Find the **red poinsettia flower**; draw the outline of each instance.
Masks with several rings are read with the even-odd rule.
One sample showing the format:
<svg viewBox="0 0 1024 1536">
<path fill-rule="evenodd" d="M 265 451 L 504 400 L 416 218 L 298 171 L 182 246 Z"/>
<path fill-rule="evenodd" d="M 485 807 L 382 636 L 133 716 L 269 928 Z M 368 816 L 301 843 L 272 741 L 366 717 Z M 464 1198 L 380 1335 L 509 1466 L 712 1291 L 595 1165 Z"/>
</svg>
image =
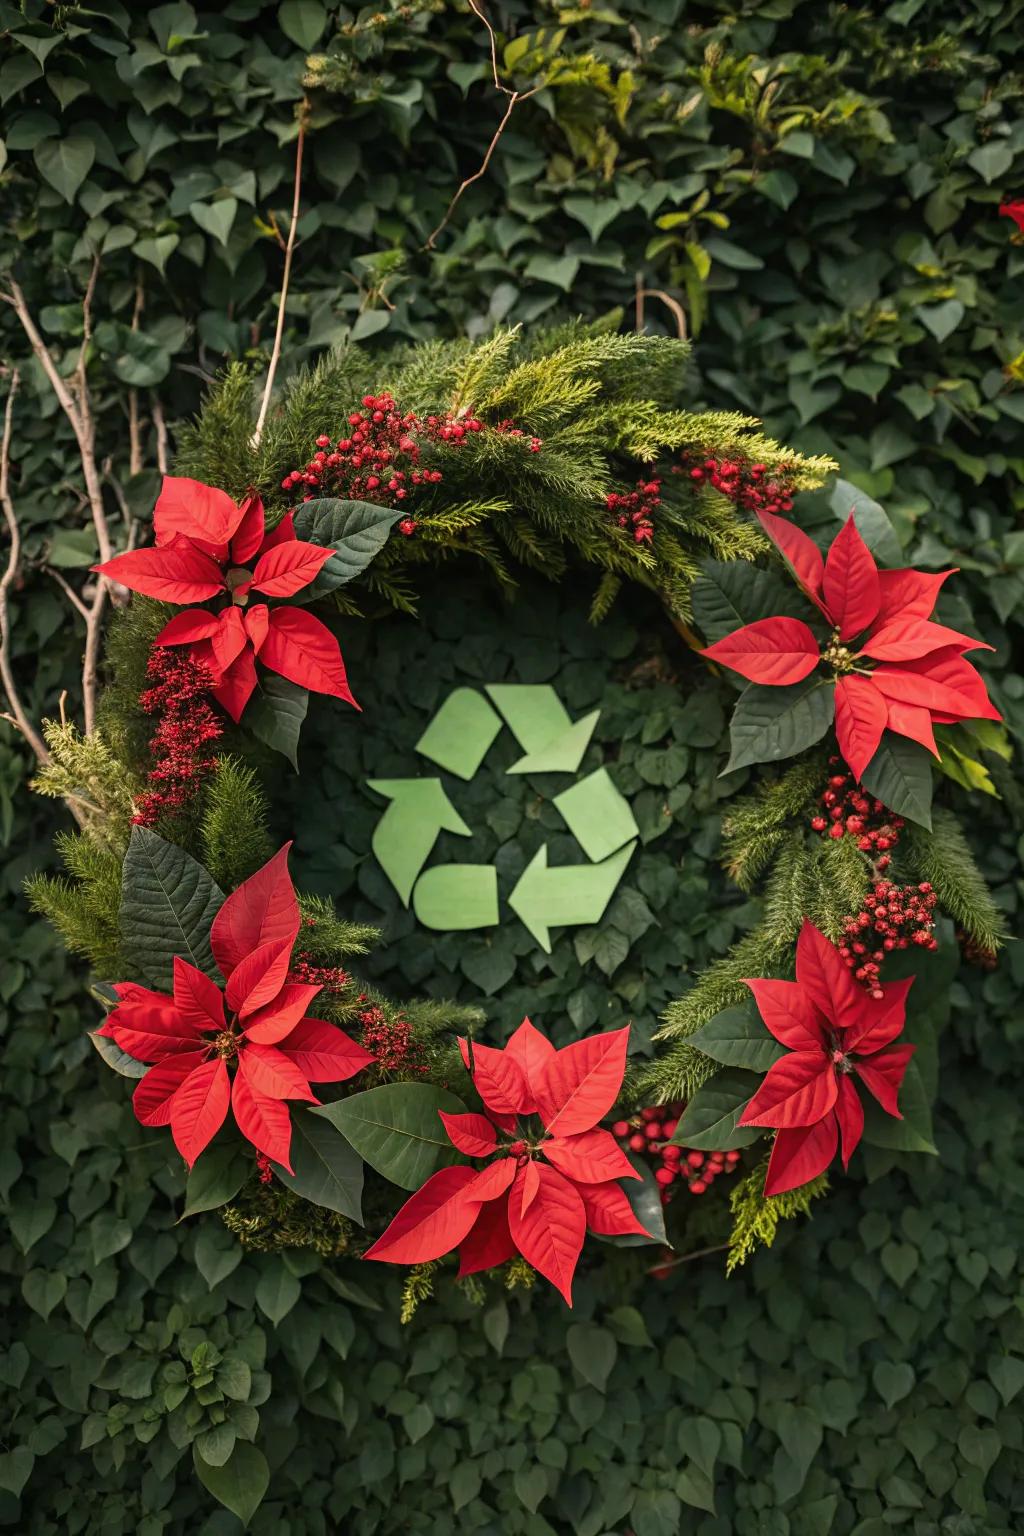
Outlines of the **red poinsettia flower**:
<svg viewBox="0 0 1024 1536">
<path fill-rule="evenodd" d="M 575 1042 L 558 1051 L 526 1018 L 502 1050 L 461 1041 L 462 1053 L 488 1113 L 440 1114 L 451 1143 L 467 1156 L 493 1159 L 480 1171 L 464 1165 L 446 1168 L 433 1175 L 406 1203 L 365 1257 L 393 1263 L 423 1263 L 458 1249 L 461 1276 L 494 1266 L 519 1253 L 556 1287 L 570 1306 L 572 1281 L 587 1228 L 598 1234 L 645 1233 L 618 1181 L 639 1176 L 611 1134 L 597 1125 L 613 1106 L 621 1087 L 629 1032 L 627 1028 Z"/>
<path fill-rule="evenodd" d="M 770 1196 L 799 1187 L 826 1170 L 840 1145 L 844 1168 L 861 1138 L 865 1115 L 855 1082 L 867 1089 L 889 1115 L 902 1119 L 896 1099 L 915 1046 L 893 1043 L 904 1027 L 906 997 L 913 978 L 882 984 L 877 997 L 858 985 L 834 945 L 809 921 L 804 921 L 796 949 L 796 982 L 769 979 L 747 980 L 765 1025 L 789 1053 L 773 1064 L 739 1120 L 739 1125 L 777 1127 L 764 1190 Z"/>
<path fill-rule="evenodd" d="M 1024 233 L 1024 198 L 1002 203 L 999 208 L 999 215 L 1011 218 L 1015 223 L 1020 231 Z"/>
<path fill-rule="evenodd" d="M 214 696 L 237 723 L 257 685 L 256 661 L 301 687 L 339 697 L 354 705 L 337 639 L 323 623 L 302 608 L 249 601 L 253 593 L 277 600 L 291 598 L 311 583 L 334 551 L 297 539 L 290 513 L 268 534 L 261 499 L 253 494 L 237 505 L 225 492 L 188 478 L 166 477 L 154 511 L 155 547 L 131 551 L 92 568 L 131 590 L 173 604 L 216 604 L 210 607 L 191 607 L 173 618 L 156 638 L 156 645 L 187 645 L 193 656 L 207 667 L 215 679 Z"/>
<path fill-rule="evenodd" d="M 153 1064 L 139 1083 L 132 1102 L 139 1121 L 146 1126 L 170 1125 L 177 1149 L 190 1168 L 225 1122 L 230 1106 L 239 1129 L 258 1151 L 290 1171 L 291 1119 L 285 1100 L 317 1101 L 309 1083 L 345 1081 L 375 1059 L 341 1029 L 306 1013 L 320 986 L 288 979 L 290 959 L 301 918 L 287 867 L 288 844 L 226 899 L 212 924 L 210 943 L 226 984 L 223 990 L 196 966 L 175 956 L 173 997 L 128 981 L 116 985 L 119 1002 L 100 1031 L 134 1059 Z"/>
<path fill-rule="evenodd" d="M 830 670 L 835 687 L 835 726 L 840 752 L 858 780 L 876 752 L 886 728 L 918 742 L 939 757 L 932 726 L 979 718 L 1001 720 L 977 671 L 963 656 L 966 651 L 993 647 L 930 620 L 940 587 L 953 571 L 927 573 L 909 569 L 879 570 L 851 515 L 833 542 L 825 560 L 809 536 L 785 518 L 759 512 L 763 528 L 785 558 L 805 595 L 814 603 L 832 631 L 824 645 L 804 620 L 779 616 L 757 620 L 707 647 L 703 653 L 758 684 L 783 686 L 803 681 L 821 664 Z"/>
</svg>

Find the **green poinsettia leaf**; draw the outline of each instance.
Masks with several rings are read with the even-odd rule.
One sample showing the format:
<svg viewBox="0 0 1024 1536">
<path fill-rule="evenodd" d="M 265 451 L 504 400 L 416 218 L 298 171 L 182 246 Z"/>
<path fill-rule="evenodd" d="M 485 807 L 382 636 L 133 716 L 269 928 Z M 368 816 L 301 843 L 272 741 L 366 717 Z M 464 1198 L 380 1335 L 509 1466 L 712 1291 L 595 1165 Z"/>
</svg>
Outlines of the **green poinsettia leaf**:
<svg viewBox="0 0 1024 1536">
<path fill-rule="evenodd" d="M 189 1173 L 186 1185 L 185 1202 L 182 1218 L 219 1208 L 233 1199 L 254 1170 L 253 1150 L 236 1137 L 231 1136 L 210 1146 L 198 1159 Z"/>
<path fill-rule="evenodd" d="M 755 763 L 780 761 L 792 757 L 818 742 L 828 731 L 834 719 L 834 686 L 813 675 L 798 683 L 777 687 L 751 683 L 744 690 L 737 702 L 730 725 L 731 754 L 723 774 Z"/>
<path fill-rule="evenodd" d="M 209 941 L 210 926 L 225 897 L 206 870 L 182 848 L 163 839 L 147 827 L 134 826 L 123 866 L 119 920 L 122 954 L 135 978 L 143 978 L 153 987 L 169 993 L 173 984 L 173 960 L 177 955 L 216 980 L 220 978 Z"/>
<path fill-rule="evenodd" d="M 725 1151 L 751 1144 L 766 1133 L 759 1127 L 739 1128 L 737 1123 L 747 1103 L 759 1086 L 759 1079 L 751 1072 L 728 1066 L 699 1089 L 687 1106 L 672 1138 L 673 1143 L 704 1151 Z"/>
<path fill-rule="evenodd" d="M 754 1006 L 741 1004 L 726 1009 L 715 1016 L 688 1038 L 691 1045 L 721 1064 L 763 1074 L 776 1061 L 786 1054 L 785 1049 L 770 1035 Z"/>
<path fill-rule="evenodd" d="M 770 615 L 811 619 L 813 611 L 796 586 L 773 571 L 765 570 L 741 560 L 727 562 L 705 561 L 692 587 L 692 603 L 695 620 L 709 644 L 721 639 L 747 624 Z"/>
<path fill-rule="evenodd" d="M 923 746 L 891 731 L 886 731 L 876 752 L 862 775 L 863 786 L 892 812 L 931 830 L 932 775 L 930 754 Z"/>
<path fill-rule="evenodd" d="M 277 674 L 267 672 L 254 693 L 244 714 L 244 724 L 260 741 L 285 757 L 297 772 L 298 768 L 297 754 L 300 732 L 308 710 L 309 691 Z"/>
<path fill-rule="evenodd" d="M 665 1221 L 665 1212 L 661 1197 L 662 1191 L 649 1164 L 633 1154 L 627 1153 L 630 1162 L 639 1175 L 640 1179 L 623 1179 L 621 1184 L 635 1215 L 650 1236 L 634 1233 L 593 1235 L 601 1241 L 615 1247 L 631 1247 L 658 1244 L 664 1246 L 668 1244 Z"/>
<path fill-rule="evenodd" d="M 361 1205 L 364 1177 L 364 1162 L 336 1127 L 302 1107 L 293 1107 L 292 1114 L 291 1160 L 294 1172 L 290 1174 L 278 1164 L 273 1165 L 277 1178 L 292 1191 L 313 1204 L 339 1213 L 361 1224 L 363 1219 Z"/>
<path fill-rule="evenodd" d="M 404 515 L 402 511 L 365 502 L 326 498 L 314 498 L 302 505 L 295 516 L 295 529 L 300 539 L 335 550 L 314 581 L 301 595 L 301 601 L 311 601 L 351 581 L 365 569 L 385 545 L 393 524 Z"/>
<path fill-rule="evenodd" d="M 864 1141 L 870 1145 L 901 1151 L 938 1154 L 933 1138 L 931 1107 L 924 1080 L 915 1058 L 911 1058 L 898 1095 L 898 1106 L 903 1119 L 898 1119 L 888 1114 L 866 1093 L 862 1094 L 865 1110 Z"/>
<path fill-rule="evenodd" d="M 416 1190 L 438 1169 L 463 1161 L 449 1140 L 438 1112 L 461 1113 L 466 1107 L 453 1093 L 424 1083 L 396 1083 L 382 1085 L 309 1111 L 329 1121 L 367 1163 L 390 1181 L 408 1190 Z"/>
<path fill-rule="evenodd" d="M 106 1064 L 123 1077 L 141 1079 L 149 1069 L 147 1064 L 132 1057 L 118 1046 L 114 1040 L 97 1032 L 89 1032 L 89 1039 Z"/>
</svg>

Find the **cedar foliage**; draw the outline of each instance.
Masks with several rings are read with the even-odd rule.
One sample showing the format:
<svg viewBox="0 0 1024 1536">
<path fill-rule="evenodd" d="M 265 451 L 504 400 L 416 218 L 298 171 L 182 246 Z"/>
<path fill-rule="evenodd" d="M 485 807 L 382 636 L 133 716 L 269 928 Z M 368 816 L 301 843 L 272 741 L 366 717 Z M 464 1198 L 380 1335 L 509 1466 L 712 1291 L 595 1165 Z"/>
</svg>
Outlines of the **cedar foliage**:
<svg viewBox="0 0 1024 1536">
<path fill-rule="evenodd" d="M 788 476 L 796 489 L 816 487 L 834 466 L 828 458 L 797 455 L 762 434 L 755 419 L 733 412 L 694 412 L 686 408 L 688 347 L 678 340 L 620 332 L 618 312 L 590 325 L 574 322 L 526 336 L 516 327 L 481 341 L 432 342 L 373 360 L 352 348 L 338 351 L 292 380 L 254 456 L 252 446 L 253 395 L 251 378 L 240 364 L 227 371 L 182 440 L 178 471 L 223 486 L 237 497 L 255 483 L 272 517 L 283 514 L 289 503 L 279 484 L 286 473 L 310 460 L 319 433 L 337 436 L 364 393 L 390 391 L 403 413 L 476 416 L 490 430 L 468 434 L 458 443 L 428 443 L 424 462 L 441 471 L 443 480 L 409 505 L 417 523 L 415 538 L 392 539 L 359 584 L 373 598 L 409 612 L 415 606 L 415 568 L 469 556 L 481 562 L 500 586 L 513 587 L 517 568 L 528 567 L 560 580 L 572 559 L 596 568 L 594 617 L 603 615 L 621 580 L 637 581 L 658 593 L 674 615 L 689 617 L 689 590 L 701 556 L 752 559 L 767 547 L 763 537 L 723 495 L 670 472 L 679 452 L 741 454 Z M 661 503 L 651 545 L 639 543 L 606 512 L 608 492 L 632 490 L 639 476 L 662 473 Z M 346 611 L 359 611 L 359 590 L 334 598 Z M 543 449 L 532 453 L 529 438 L 540 437 Z M 523 435 L 497 429 L 507 423 Z"/>
</svg>

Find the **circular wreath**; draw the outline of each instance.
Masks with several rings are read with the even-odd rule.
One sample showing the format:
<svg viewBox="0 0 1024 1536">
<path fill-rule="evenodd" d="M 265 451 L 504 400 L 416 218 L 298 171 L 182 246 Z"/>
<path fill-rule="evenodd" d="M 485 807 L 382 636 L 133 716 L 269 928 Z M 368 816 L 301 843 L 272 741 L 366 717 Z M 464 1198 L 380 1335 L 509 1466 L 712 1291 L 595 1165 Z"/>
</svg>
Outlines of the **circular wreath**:
<svg viewBox="0 0 1024 1536">
<path fill-rule="evenodd" d="M 674 1198 L 731 1177 L 732 1265 L 825 1188 L 827 1170 L 856 1149 L 929 1150 L 933 1045 L 959 937 L 982 957 L 999 946 L 1002 926 L 951 810 L 931 807 L 932 764 L 963 786 L 986 788 L 985 752 L 1003 751 L 998 714 L 966 653 L 983 643 L 931 616 L 948 575 L 901 569 L 898 543 L 882 509 L 840 481 L 829 506 L 807 499 L 836 466 L 783 449 L 743 416 L 687 409 L 686 348 L 679 342 L 617 333 L 612 324 L 416 348 L 381 365 L 351 350 L 294 380 L 263 432 L 254 432 L 250 376 L 237 367 L 213 391 L 156 503 L 151 544 L 112 558 L 97 571 L 126 596 L 108 640 L 108 681 L 93 734 L 51 722 L 41 790 L 70 799 L 80 826 L 59 844 L 70 878 L 33 880 L 32 900 L 91 963 L 108 1016 L 91 1037 L 106 1064 L 135 1083 L 133 1107 L 143 1126 L 166 1127 L 187 1170 L 185 1214 L 217 1209 L 243 1242 L 418 1266 L 409 1297 L 421 1294 L 423 1269 L 456 1250 L 461 1278 L 502 1265 L 513 1281 L 541 1273 L 568 1300 L 586 1232 L 623 1244 L 679 1242 L 694 1204 Z M 288 841 L 271 838 L 267 791 L 280 758 L 295 766 L 311 694 L 359 708 L 360 676 L 347 670 L 338 638 L 395 610 L 412 615 L 429 566 L 473 563 L 477 581 L 509 595 L 524 571 L 591 591 L 590 618 L 599 624 L 626 583 L 651 593 L 679 637 L 710 664 L 724 698 L 736 690 L 726 785 L 744 788 L 723 819 L 726 869 L 745 891 L 761 890 L 761 920 L 668 1009 L 651 1055 L 630 1054 L 630 1022 L 560 1045 L 560 1021 L 500 1020 L 489 1044 L 478 1009 L 390 1001 L 352 969 L 375 935 L 292 885 Z"/>
</svg>

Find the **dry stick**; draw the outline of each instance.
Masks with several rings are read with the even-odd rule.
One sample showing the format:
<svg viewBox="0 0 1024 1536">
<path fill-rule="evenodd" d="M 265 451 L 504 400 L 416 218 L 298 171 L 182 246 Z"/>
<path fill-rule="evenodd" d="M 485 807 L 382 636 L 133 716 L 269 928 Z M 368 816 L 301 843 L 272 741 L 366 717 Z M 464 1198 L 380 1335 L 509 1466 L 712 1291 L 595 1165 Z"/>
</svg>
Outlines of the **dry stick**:
<svg viewBox="0 0 1024 1536">
<path fill-rule="evenodd" d="M 475 0 L 469 0 L 470 8 L 486 28 L 489 38 L 493 82 L 496 89 L 509 98 L 507 109 L 489 145 L 479 168 L 475 173 L 462 182 L 452 198 L 440 223 L 430 235 L 425 243 L 424 249 L 433 250 L 437 238 L 451 220 L 456 206 L 467 189 L 486 174 L 491 158 L 516 106 L 538 92 L 543 87 L 539 84 L 528 91 L 521 93 L 502 84 L 499 74 L 496 37 L 494 30 L 485 14 Z"/>
<path fill-rule="evenodd" d="M 685 310 L 678 300 L 663 289 L 650 289 L 643 286 L 643 275 L 639 272 L 636 277 L 635 300 L 635 329 L 638 333 L 643 331 L 645 322 L 645 298 L 655 298 L 660 299 L 672 313 L 676 322 L 678 338 L 684 342 L 687 338 L 687 330 Z"/>
<path fill-rule="evenodd" d="M 9 278 L 9 293 L 0 293 L 0 297 L 12 306 L 32 349 L 72 428 L 78 445 L 87 500 L 91 513 L 101 564 L 112 557 L 113 549 L 103 501 L 102 482 L 95 454 L 95 428 L 86 375 L 88 346 L 92 335 L 91 310 L 99 269 L 99 258 L 94 261 L 83 302 L 83 341 L 75 376 L 76 400 L 66 381 L 61 377 L 33 319 L 23 292 L 14 277 Z M 108 590 L 105 578 L 98 576 L 88 611 L 82 674 L 83 714 L 86 735 L 93 730 L 95 719 L 102 620 Z"/>
<path fill-rule="evenodd" d="M 128 396 L 129 445 L 129 473 L 133 476 L 141 472 L 144 463 L 142 448 L 138 389 L 130 388 Z M 136 284 L 135 302 L 131 328 L 132 332 L 138 332 L 144 304 L 144 287 L 140 276 Z"/>
<path fill-rule="evenodd" d="M 648 1273 L 658 1272 L 662 1273 L 686 1263 L 729 1250 L 730 1243 L 714 1245 L 682 1255 L 668 1261 L 661 1262 L 649 1267 Z"/>
<path fill-rule="evenodd" d="M 158 397 L 154 395 L 151 399 L 151 415 L 156 432 L 157 464 L 159 472 L 163 475 L 169 474 L 170 457 L 169 450 L 169 437 L 162 406 Z"/>
<path fill-rule="evenodd" d="M 294 179 L 294 193 L 288 237 L 286 242 L 282 281 L 274 342 L 258 418 L 251 442 L 254 449 L 259 446 L 269 406 L 282 346 L 285 322 L 285 313 L 300 206 L 303 158 L 308 104 L 304 101 L 299 114 Z"/>
<path fill-rule="evenodd" d="M 11 646 L 8 593 L 20 574 L 20 533 L 10 492 L 10 449 L 12 433 L 14 403 L 20 381 L 20 374 L 16 369 L 11 372 L 4 417 L 3 433 L 0 442 L 0 502 L 10 538 L 10 549 L 7 565 L 0 582 L 0 676 L 12 713 L 0 716 L 12 724 L 22 733 L 41 767 L 50 761 L 50 755 L 42 739 L 31 723 L 22 703 L 11 665 Z"/>
</svg>

